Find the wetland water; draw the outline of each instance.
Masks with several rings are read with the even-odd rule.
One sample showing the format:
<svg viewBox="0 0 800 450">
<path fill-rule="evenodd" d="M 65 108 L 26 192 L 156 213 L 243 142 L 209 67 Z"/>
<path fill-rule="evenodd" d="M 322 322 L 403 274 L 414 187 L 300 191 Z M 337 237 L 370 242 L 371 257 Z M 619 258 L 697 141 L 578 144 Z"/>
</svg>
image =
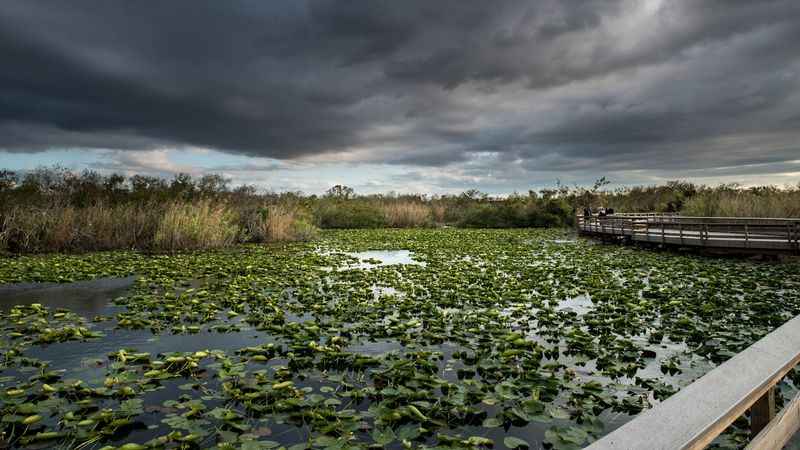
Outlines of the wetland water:
<svg viewBox="0 0 800 450">
<path fill-rule="evenodd" d="M 0 312 L 2 363 L 0 376 L 4 445 L 20 448 L 98 448 L 128 444 L 128 448 L 360 448 L 375 447 L 504 448 L 579 448 L 610 431 L 735 354 L 800 311 L 800 267 L 796 264 L 773 264 L 648 252 L 631 248 L 590 244 L 557 230 L 446 230 L 328 231 L 318 243 L 243 247 L 232 250 L 163 256 L 118 252 L 84 255 L 7 258 L 0 260 Z M 739 448 L 747 437 L 745 418 L 717 441 L 718 446 Z M 780 385 L 786 396 L 794 392 L 795 372 Z"/>
</svg>

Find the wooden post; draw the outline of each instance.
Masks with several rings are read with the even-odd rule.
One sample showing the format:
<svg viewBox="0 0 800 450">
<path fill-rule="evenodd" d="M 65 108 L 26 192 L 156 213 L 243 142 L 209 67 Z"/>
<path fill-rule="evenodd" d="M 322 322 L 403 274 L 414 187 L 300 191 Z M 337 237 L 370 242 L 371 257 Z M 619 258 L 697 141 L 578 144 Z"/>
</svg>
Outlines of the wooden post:
<svg viewBox="0 0 800 450">
<path fill-rule="evenodd" d="M 745 239 L 745 247 L 749 247 L 749 229 L 747 224 L 744 225 Z"/>
<path fill-rule="evenodd" d="M 766 426 L 771 422 L 775 415 L 775 389 L 773 385 L 752 405 L 750 413 L 751 431 L 751 438 L 753 438 Z"/>
<path fill-rule="evenodd" d="M 800 222 L 795 222 L 793 227 L 794 229 L 792 238 L 793 240 L 793 247 L 795 251 L 800 251 Z"/>
<path fill-rule="evenodd" d="M 792 225 L 787 223 L 787 238 L 790 245 L 791 247 L 792 241 Z"/>
<path fill-rule="evenodd" d="M 800 395 L 796 395 L 790 403 L 776 416 L 774 420 L 757 435 L 747 446 L 745 450 L 769 450 L 782 449 L 797 431 L 800 427 Z"/>
</svg>

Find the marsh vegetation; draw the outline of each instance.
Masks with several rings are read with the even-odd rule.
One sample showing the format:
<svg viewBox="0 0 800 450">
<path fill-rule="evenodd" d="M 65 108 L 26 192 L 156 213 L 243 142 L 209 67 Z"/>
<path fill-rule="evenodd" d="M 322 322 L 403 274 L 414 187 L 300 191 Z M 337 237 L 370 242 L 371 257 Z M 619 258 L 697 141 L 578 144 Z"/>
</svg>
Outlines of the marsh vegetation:
<svg viewBox="0 0 800 450">
<path fill-rule="evenodd" d="M 711 187 L 682 182 L 608 190 L 605 178 L 588 188 L 562 186 L 498 198 L 472 189 L 455 195 L 428 196 L 412 194 L 358 195 L 349 186 L 335 186 L 322 196 L 297 193 L 262 193 L 252 186 L 230 187 L 228 180 L 216 174 L 196 178 L 181 173 L 170 180 L 144 176 L 101 175 L 90 171 L 79 174 L 55 167 L 43 168 L 21 174 L 0 170 L 0 252 L 17 253 L 74 252 L 122 249 L 161 252 L 229 247 L 235 244 L 311 240 L 323 229 L 404 228 L 426 228 L 446 225 L 463 228 L 569 227 L 573 224 L 574 214 L 586 206 L 615 208 L 619 212 L 680 212 L 687 215 L 716 216 L 800 217 L 800 186 L 740 188 L 734 185 Z"/>
</svg>

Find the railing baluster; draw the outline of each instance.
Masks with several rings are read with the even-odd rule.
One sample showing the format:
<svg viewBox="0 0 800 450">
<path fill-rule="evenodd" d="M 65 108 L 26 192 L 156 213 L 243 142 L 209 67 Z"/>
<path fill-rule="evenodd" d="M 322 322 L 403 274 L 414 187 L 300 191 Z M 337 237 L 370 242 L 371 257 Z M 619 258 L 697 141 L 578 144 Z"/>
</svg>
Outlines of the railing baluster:
<svg viewBox="0 0 800 450">
<path fill-rule="evenodd" d="M 767 424 L 772 421 L 775 415 L 775 389 L 774 386 L 768 389 L 752 406 L 750 411 L 751 433 L 751 438 L 755 437 Z"/>
<path fill-rule="evenodd" d="M 577 219 L 578 231 L 600 237 L 615 237 L 622 236 L 632 241 L 691 246 L 772 251 L 800 252 L 800 221 L 795 219 L 700 217 L 683 216 L 672 214 L 635 213 L 619 213 L 605 218 L 594 215 L 587 217 L 580 215 Z M 714 239 L 710 239 L 713 231 Z"/>
<path fill-rule="evenodd" d="M 749 247 L 749 229 L 747 224 L 744 225 L 745 243 L 745 247 Z"/>
</svg>

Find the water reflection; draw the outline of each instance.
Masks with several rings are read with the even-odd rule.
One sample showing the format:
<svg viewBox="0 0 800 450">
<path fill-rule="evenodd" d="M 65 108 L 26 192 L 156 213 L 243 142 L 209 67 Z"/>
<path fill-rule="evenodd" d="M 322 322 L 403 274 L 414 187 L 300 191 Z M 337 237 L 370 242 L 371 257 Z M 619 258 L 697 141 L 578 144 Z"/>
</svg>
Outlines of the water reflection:
<svg viewBox="0 0 800 450">
<path fill-rule="evenodd" d="M 371 250 L 370 251 L 347 253 L 347 255 L 357 258 L 359 262 L 349 266 L 352 268 L 367 269 L 384 266 L 395 265 L 401 265 L 408 264 L 425 266 L 425 263 L 414 259 L 410 250 Z"/>
<path fill-rule="evenodd" d="M 560 302 L 556 306 L 556 310 L 569 310 L 573 311 L 579 315 L 585 314 L 594 308 L 594 304 L 590 297 L 584 295 L 580 295 L 575 297 L 569 298 Z"/>
<path fill-rule="evenodd" d="M 132 276 L 124 278 L 104 278 L 88 281 L 84 281 L 65 284 L 59 283 L 23 283 L 0 285 L 0 311 L 7 311 L 16 305 L 27 305 L 38 303 L 50 308 L 65 308 L 88 319 L 101 315 L 108 315 L 113 314 L 121 310 L 110 305 L 111 300 L 125 294 L 135 281 L 136 277 Z"/>
</svg>

